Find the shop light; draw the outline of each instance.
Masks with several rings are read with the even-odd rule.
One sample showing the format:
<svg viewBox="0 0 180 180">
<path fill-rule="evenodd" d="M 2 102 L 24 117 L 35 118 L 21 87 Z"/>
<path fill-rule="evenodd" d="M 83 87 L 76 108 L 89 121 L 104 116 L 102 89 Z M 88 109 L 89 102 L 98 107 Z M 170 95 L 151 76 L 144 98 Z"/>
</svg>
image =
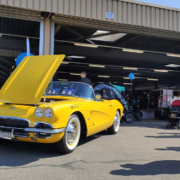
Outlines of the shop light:
<svg viewBox="0 0 180 180">
<path fill-rule="evenodd" d="M 60 81 L 68 81 L 68 79 L 57 79 Z"/>
<path fill-rule="evenodd" d="M 129 79 L 129 77 L 123 77 L 123 79 Z"/>
<path fill-rule="evenodd" d="M 122 83 L 125 85 L 133 85 L 133 83 Z"/>
<path fill-rule="evenodd" d="M 160 70 L 156 69 L 153 71 L 157 72 L 161 72 L 166 73 L 169 71 L 167 70 Z"/>
<path fill-rule="evenodd" d="M 89 47 L 94 48 L 98 48 L 98 45 L 92 44 L 78 43 L 74 43 L 74 45 L 78 46 Z"/>
<path fill-rule="evenodd" d="M 69 64 L 69 62 L 67 62 L 63 61 L 62 64 Z"/>
<path fill-rule="evenodd" d="M 95 67 L 105 68 L 105 66 L 101 65 L 92 64 L 88 64 L 90 65 L 88 66 Z"/>
<path fill-rule="evenodd" d="M 126 52 L 141 53 L 144 53 L 144 51 L 140 50 L 133 49 L 129 49 L 123 48 L 122 50 Z"/>
<path fill-rule="evenodd" d="M 107 78 L 111 77 L 110 76 L 98 75 L 98 77 Z"/>
<path fill-rule="evenodd" d="M 147 78 L 149 79 L 146 80 L 153 81 L 158 81 L 158 79 Z"/>
<path fill-rule="evenodd" d="M 78 75 L 79 76 L 81 74 L 75 73 L 70 73 L 70 75 Z"/>
<path fill-rule="evenodd" d="M 168 67 L 172 67 L 175 68 L 180 67 L 180 65 L 176 64 L 171 64 L 167 65 L 164 66 Z"/>
<path fill-rule="evenodd" d="M 169 53 L 165 55 L 168 55 L 166 56 L 175 57 L 180 57 L 180 54 L 173 54 Z"/>
<path fill-rule="evenodd" d="M 73 56 L 67 56 L 68 58 L 72 58 L 83 59 L 87 57 L 83 56 L 77 56 L 71 55 Z"/>
<path fill-rule="evenodd" d="M 128 70 L 138 70 L 138 68 L 128 67 L 123 67 L 123 69 Z"/>
</svg>

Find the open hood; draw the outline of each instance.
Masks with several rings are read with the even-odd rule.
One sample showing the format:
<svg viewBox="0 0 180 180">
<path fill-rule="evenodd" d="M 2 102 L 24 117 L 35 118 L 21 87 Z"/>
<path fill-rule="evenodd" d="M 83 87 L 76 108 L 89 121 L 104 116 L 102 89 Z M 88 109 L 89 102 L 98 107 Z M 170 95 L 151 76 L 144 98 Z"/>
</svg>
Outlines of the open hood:
<svg viewBox="0 0 180 180">
<path fill-rule="evenodd" d="M 25 104 L 37 104 L 40 100 L 51 79 L 65 57 L 65 55 L 47 55 L 43 56 L 28 56 L 23 59 L 23 60 L 14 71 L 7 80 L 3 86 L 0 92 L 0 102 L 6 103 Z"/>
</svg>

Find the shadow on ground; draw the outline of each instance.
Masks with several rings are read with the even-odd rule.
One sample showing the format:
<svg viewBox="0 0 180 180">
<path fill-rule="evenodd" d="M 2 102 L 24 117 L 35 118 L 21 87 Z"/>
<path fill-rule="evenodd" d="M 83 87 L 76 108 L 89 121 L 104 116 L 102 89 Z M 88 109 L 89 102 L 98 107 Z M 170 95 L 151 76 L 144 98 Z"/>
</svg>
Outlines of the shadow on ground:
<svg viewBox="0 0 180 180">
<path fill-rule="evenodd" d="M 180 173 L 179 169 L 180 163 L 180 161 L 174 160 L 165 160 L 163 161 L 156 161 L 141 165 L 142 164 L 129 164 L 121 165 L 122 168 L 126 168 L 124 169 L 114 170 L 109 173 L 113 175 L 126 176 L 134 176 L 136 175 L 141 176 L 152 175 L 169 174 L 178 174 Z"/>
<path fill-rule="evenodd" d="M 180 147 L 169 147 L 165 148 L 164 149 L 162 148 L 158 148 L 154 150 L 168 151 L 173 151 L 180 152 Z"/>
<path fill-rule="evenodd" d="M 144 137 L 151 138 L 180 138 L 180 133 L 157 133 L 160 135 L 156 136 L 146 136 Z"/>
<path fill-rule="evenodd" d="M 62 156 L 66 156 L 66 155 L 59 153 L 56 149 L 55 144 L 42 144 L 34 143 L 20 142 L 8 141 L 9 140 L 1 142 L 0 147 L 0 167 L 5 166 L 16 167 L 26 165 L 33 162 L 40 160 L 38 159 L 57 157 Z M 102 136 L 108 135 L 106 131 L 101 132 L 93 136 L 88 137 L 80 140 L 79 145 L 77 146 L 81 146 L 91 142 Z"/>
</svg>

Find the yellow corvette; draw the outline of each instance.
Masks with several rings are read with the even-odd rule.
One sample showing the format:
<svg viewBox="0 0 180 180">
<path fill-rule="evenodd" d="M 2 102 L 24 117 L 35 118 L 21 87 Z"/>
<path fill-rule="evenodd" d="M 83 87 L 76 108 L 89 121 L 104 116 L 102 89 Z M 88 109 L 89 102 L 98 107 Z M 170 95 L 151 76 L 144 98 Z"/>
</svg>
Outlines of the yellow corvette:
<svg viewBox="0 0 180 180">
<path fill-rule="evenodd" d="M 5 139 L 10 140 L 31 142 L 44 143 L 56 143 L 58 150 L 64 153 L 69 153 L 73 151 L 78 144 L 81 135 L 89 136 L 104 130 L 107 129 L 109 133 L 114 134 L 118 132 L 121 118 L 123 111 L 123 106 L 116 100 L 101 100 L 96 97 L 92 88 L 86 84 L 78 82 L 55 82 L 49 83 L 57 69 L 59 67 L 65 56 L 63 55 L 49 55 L 47 56 L 34 56 L 26 57 L 15 70 L 8 79 L 0 91 L 0 102 L 4 103 L 0 107 L 0 139 L 1 143 Z"/>
</svg>

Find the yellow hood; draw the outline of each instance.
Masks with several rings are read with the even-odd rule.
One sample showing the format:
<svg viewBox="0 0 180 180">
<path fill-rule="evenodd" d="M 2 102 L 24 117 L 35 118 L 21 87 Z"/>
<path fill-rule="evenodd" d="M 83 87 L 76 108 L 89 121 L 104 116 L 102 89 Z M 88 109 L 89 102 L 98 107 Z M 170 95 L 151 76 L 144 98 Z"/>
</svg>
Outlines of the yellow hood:
<svg viewBox="0 0 180 180">
<path fill-rule="evenodd" d="M 40 100 L 43 94 L 54 74 L 59 66 L 63 60 L 65 56 L 66 55 L 47 55 L 43 56 L 29 56 L 24 58 L 23 60 L 10 76 L 3 86 L 0 92 L 0 102 L 6 103 L 25 104 L 37 104 Z"/>
</svg>

